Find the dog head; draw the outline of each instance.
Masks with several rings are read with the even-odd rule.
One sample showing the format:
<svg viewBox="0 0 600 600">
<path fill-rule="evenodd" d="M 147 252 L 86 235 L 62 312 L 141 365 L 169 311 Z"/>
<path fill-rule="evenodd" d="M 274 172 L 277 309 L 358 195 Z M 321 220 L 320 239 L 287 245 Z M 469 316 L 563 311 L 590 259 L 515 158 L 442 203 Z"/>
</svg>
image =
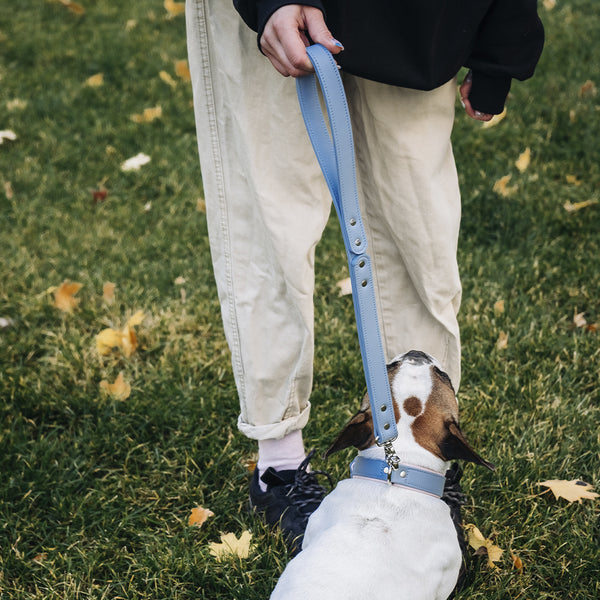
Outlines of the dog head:
<svg viewBox="0 0 600 600">
<path fill-rule="evenodd" d="M 476 453 L 467 441 L 459 427 L 458 412 L 458 405 L 453 387 L 449 377 L 434 358 L 422 352 L 413 350 L 395 358 L 387 367 L 398 433 L 394 446 L 401 456 L 405 451 L 411 454 L 424 450 L 444 462 L 457 459 L 473 462 L 493 470 L 494 466 Z M 371 410 L 368 395 L 364 396 L 361 408 L 344 427 L 342 431 L 325 454 L 326 458 L 335 452 L 352 446 L 364 451 L 376 444 Z"/>
</svg>

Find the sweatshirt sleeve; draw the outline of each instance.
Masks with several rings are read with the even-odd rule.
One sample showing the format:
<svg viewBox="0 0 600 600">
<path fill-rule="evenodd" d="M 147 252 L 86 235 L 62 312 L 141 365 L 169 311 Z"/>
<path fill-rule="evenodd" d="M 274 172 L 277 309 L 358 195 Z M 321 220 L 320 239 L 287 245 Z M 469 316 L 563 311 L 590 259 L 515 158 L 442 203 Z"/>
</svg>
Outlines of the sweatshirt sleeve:
<svg viewBox="0 0 600 600">
<path fill-rule="evenodd" d="M 532 76 L 542 51 L 544 40 L 543 26 L 538 16 L 536 0 L 496 0 L 493 4 L 480 26 L 473 48 L 465 65 L 472 70 L 473 80 L 469 99 L 474 109 L 485 113 L 496 114 L 501 113 L 513 79 L 524 80 Z"/>
<path fill-rule="evenodd" d="M 259 41 L 266 24 L 273 13 L 281 7 L 292 4 L 300 4 L 315 7 L 325 12 L 322 0 L 233 0 L 234 6 L 246 24 L 253 30 L 257 32 L 257 36 Z"/>
</svg>

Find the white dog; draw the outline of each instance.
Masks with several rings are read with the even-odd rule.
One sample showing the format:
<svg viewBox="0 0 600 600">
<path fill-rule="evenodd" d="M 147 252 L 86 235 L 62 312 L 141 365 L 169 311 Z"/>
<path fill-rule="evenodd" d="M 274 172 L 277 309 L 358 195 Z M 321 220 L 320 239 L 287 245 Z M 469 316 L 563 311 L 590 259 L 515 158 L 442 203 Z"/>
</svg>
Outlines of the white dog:
<svg viewBox="0 0 600 600">
<path fill-rule="evenodd" d="M 493 469 L 492 465 L 479 456 L 468 444 L 458 425 L 458 405 L 451 382 L 436 360 L 422 352 L 411 351 L 396 358 L 388 367 L 388 371 L 398 431 L 393 447 L 402 464 L 394 473 L 394 483 L 386 482 L 386 477 L 374 479 L 356 467 L 351 479 L 342 480 L 309 519 L 301 552 L 288 564 L 271 596 L 271 600 L 367 600 L 445 600 L 455 587 L 462 559 L 456 531 L 447 504 L 431 492 L 412 489 L 403 484 L 413 476 L 430 478 L 437 488 L 452 459 L 465 459 Z M 361 409 L 348 423 L 325 455 L 352 446 L 358 447 L 360 465 L 385 466 L 383 448 L 376 446 L 368 397 L 364 398 Z"/>
</svg>

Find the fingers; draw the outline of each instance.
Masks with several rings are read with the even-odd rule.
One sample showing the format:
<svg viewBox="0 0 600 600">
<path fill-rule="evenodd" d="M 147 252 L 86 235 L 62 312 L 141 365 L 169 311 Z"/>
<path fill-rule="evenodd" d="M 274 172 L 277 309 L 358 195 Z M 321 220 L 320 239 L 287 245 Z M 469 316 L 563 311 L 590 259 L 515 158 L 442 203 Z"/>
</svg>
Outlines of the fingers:
<svg viewBox="0 0 600 600">
<path fill-rule="evenodd" d="M 297 77 L 314 71 L 306 51 L 306 47 L 309 43 L 309 36 L 313 42 L 322 44 L 335 54 L 340 52 L 344 48 L 338 41 L 334 39 L 325 24 L 322 12 L 317 8 L 298 5 L 286 5 L 275 11 L 267 23 L 260 40 L 261 48 L 263 52 L 269 59 L 276 70 L 282 75 Z"/>
<path fill-rule="evenodd" d="M 490 121 L 493 117 L 493 115 L 475 110 L 472 107 L 469 99 L 472 83 L 472 74 L 470 70 L 459 89 L 461 99 L 461 103 L 464 108 L 467 115 L 472 118 L 479 121 Z"/>
</svg>

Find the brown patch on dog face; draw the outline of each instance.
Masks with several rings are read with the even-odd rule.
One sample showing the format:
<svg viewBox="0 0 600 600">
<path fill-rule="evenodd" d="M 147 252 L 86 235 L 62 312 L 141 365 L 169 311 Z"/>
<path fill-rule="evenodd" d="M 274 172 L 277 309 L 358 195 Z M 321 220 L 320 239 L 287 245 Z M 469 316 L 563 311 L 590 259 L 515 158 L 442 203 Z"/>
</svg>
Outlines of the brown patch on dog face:
<svg viewBox="0 0 600 600">
<path fill-rule="evenodd" d="M 422 409 L 422 404 L 420 400 L 415 396 L 411 396 L 404 401 L 403 406 L 404 410 L 409 416 L 416 417 L 421 413 Z"/>
</svg>

